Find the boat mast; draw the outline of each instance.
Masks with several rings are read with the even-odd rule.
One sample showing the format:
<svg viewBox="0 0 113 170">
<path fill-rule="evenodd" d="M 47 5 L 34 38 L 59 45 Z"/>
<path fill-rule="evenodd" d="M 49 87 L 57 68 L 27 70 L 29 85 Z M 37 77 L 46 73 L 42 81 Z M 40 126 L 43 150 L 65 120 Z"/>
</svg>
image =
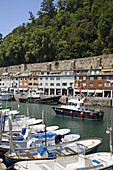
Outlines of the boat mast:
<svg viewBox="0 0 113 170">
<path fill-rule="evenodd" d="M 0 130 L 0 143 L 2 140 L 2 112 L 1 110 L 0 115 L 1 119 Z"/>
<path fill-rule="evenodd" d="M 109 127 L 110 135 L 110 154 L 112 157 L 112 132 L 111 134 L 112 130 L 111 126 Z"/>
<path fill-rule="evenodd" d="M 44 108 L 42 111 L 42 123 L 44 123 Z"/>
<path fill-rule="evenodd" d="M 45 146 L 47 146 L 47 142 L 46 133 L 46 127 L 47 125 L 45 120 Z"/>
</svg>

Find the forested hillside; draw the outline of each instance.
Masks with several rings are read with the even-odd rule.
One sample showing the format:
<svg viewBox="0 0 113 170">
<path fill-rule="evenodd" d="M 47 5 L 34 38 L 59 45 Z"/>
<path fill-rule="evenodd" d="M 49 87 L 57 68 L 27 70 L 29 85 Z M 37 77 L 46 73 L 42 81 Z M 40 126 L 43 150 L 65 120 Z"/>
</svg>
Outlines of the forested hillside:
<svg viewBox="0 0 113 170">
<path fill-rule="evenodd" d="M 16 28 L 2 40 L 2 34 L 0 34 L 0 66 L 6 66 L 19 64 L 24 63 L 30 63 L 52 61 L 56 61 L 66 59 L 73 59 L 78 58 L 95 56 L 105 54 L 109 54 L 113 53 L 113 0 L 54 0 L 44 0 L 40 5 L 40 11 L 37 11 L 37 18 L 34 17 L 32 11 L 28 11 L 30 16 L 28 24 L 22 23 L 22 25 Z"/>
</svg>

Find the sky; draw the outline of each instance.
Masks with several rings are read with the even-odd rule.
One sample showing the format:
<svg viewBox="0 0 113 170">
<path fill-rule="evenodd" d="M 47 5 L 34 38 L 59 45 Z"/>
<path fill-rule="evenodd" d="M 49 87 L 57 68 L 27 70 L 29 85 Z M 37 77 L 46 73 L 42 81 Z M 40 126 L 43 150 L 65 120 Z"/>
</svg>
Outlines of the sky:
<svg viewBox="0 0 113 170">
<path fill-rule="evenodd" d="M 29 20 L 30 14 L 29 16 L 29 11 L 31 11 L 35 17 L 36 18 L 38 18 L 37 13 L 40 9 L 41 2 L 44 0 L 0 0 L 0 32 L 3 36 L 3 38 L 8 34 L 12 32 L 13 30 L 14 29 L 19 26 L 23 24 L 24 23 L 30 22 Z"/>
</svg>

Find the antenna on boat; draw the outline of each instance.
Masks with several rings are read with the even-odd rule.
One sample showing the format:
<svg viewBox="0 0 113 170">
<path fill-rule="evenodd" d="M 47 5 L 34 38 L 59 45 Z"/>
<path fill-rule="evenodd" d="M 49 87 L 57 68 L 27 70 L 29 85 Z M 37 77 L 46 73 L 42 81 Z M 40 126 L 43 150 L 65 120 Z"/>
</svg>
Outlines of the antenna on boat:
<svg viewBox="0 0 113 170">
<path fill-rule="evenodd" d="M 2 112 L 0 112 L 0 116 L 1 120 L 0 125 L 0 143 L 2 140 Z"/>
<path fill-rule="evenodd" d="M 17 154 L 13 144 L 12 133 L 12 125 L 11 121 L 9 117 L 9 113 L 8 116 L 9 125 L 10 139 L 10 149 L 9 153 L 11 154 L 11 152 L 15 153 L 16 157 L 17 155 Z"/>
</svg>

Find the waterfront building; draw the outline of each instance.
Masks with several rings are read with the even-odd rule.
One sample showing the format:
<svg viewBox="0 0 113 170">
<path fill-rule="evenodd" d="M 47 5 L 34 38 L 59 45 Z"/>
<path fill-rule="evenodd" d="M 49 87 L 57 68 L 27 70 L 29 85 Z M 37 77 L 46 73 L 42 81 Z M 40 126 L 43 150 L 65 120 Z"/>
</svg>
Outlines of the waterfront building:
<svg viewBox="0 0 113 170">
<path fill-rule="evenodd" d="M 11 84 L 10 91 L 14 93 L 14 94 L 18 92 L 19 92 L 19 78 L 20 72 L 14 72 L 10 74 Z"/>
<path fill-rule="evenodd" d="M 90 96 L 107 97 L 113 97 L 113 69 L 111 68 L 107 68 L 105 69 L 101 68 L 97 68 L 93 69 L 92 68 L 88 69 L 84 69 L 64 70 L 65 71 L 60 70 L 54 71 L 56 70 L 50 71 L 40 71 L 42 70 L 27 72 L 29 71 L 21 72 L 6 72 L 1 75 L 0 82 L 0 87 L 1 89 L 5 89 L 8 91 L 16 92 L 17 91 L 24 92 L 22 91 L 26 92 L 30 89 L 41 89 L 45 94 L 50 95 L 64 95 L 68 96 L 70 95 L 75 96 L 81 93 L 83 93 L 86 95 Z"/>
<path fill-rule="evenodd" d="M 28 78 L 28 88 L 31 89 L 37 89 L 38 87 L 38 76 L 41 75 L 41 71 L 31 71 Z"/>
<path fill-rule="evenodd" d="M 99 68 L 101 69 L 89 69 L 91 70 L 86 69 L 82 70 L 84 69 L 79 69 L 78 71 L 78 69 L 74 71 L 75 73 L 75 94 L 83 93 L 87 95 L 93 96 L 104 97 L 113 97 L 113 72 L 109 71 L 109 69 L 105 69 Z"/>
<path fill-rule="evenodd" d="M 4 72 L 1 76 L 1 78 L 0 87 L 2 91 L 5 90 L 5 91 L 9 91 L 9 90 L 11 86 L 11 82 L 10 73 L 8 72 Z"/>
<path fill-rule="evenodd" d="M 20 74 L 19 77 L 19 88 L 20 92 L 24 92 L 23 91 L 27 92 L 28 90 L 28 80 L 30 73 L 28 72 L 24 72 Z"/>
<path fill-rule="evenodd" d="M 66 71 L 54 71 L 46 72 L 48 71 L 41 72 L 41 75 L 39 75 L 38 80 L 39 85 L 39 89 L 43 90 L 45 94 L 50 95 L 74 95 L 74 74 L 73 70 L 70 70 Z"/>
</svg>

